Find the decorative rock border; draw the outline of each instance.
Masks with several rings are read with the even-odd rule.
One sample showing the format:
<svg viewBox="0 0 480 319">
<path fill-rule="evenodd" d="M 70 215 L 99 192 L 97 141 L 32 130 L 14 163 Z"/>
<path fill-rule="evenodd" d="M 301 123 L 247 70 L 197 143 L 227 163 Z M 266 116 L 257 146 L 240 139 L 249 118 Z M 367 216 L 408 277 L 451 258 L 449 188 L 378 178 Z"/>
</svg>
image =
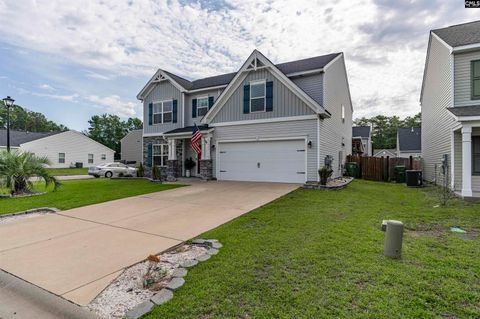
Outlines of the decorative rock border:
<svg viewBox="0 0 480 319">
<path fill-rule="evenodd" d="M 346 182 L 340 185 L 333 186 L 325 185 L 321 185 L 317 182 L 312 182 L 304 184 L 302 187 L 306 189 L 310 189 L 329 190 L 339 190 L 344 188 L 354 180 L 354 178 L 352 177 L 340 177 L 347 180 Z"/>
<path fill-rule="evenodd" d="M 141 303 L 128 311 L 125 317 L 128 319 L 136 319 L 141 317 L 151 311 L 154 306 L 164 304 L 173 298 L 173 292 L 185 284 L 185 280 L 183 277 L 187 275 L 188 271 L 186 268 L 189 268 L 194 266 L 201 262 L 208 260 L 212 256 L 218 254 L 219 250 L 223 245 L 218 240 L 214 239 L 207 240 L 203 239 L 193 239 L 190 245 L 197 245 L 209 248 L 205 254 L 199 256 L 194 259 L 183 262 L 179 267 L 175 269 L 171 276 L 172 278 L 168 284 L 147 301 Z"/>
<path fill-rule="evenodd" d="M 43 207 L 39 208 L 31 209 L 14 213 L 0 215 L 0 219 L 11 217 L 13 217 L 30 214 L 35 213 L 55 213 L 60 211 L 59 209 L 51 207 Z"/>
<path fill-rule="evenodd" d="M 47 192 L 33 192 L 35 193 L 30 193 L 18 195 L 4 194 L 0 194 L 0 198 L 20 198 L 36 196 L 47 194 Z"/>
</svg>

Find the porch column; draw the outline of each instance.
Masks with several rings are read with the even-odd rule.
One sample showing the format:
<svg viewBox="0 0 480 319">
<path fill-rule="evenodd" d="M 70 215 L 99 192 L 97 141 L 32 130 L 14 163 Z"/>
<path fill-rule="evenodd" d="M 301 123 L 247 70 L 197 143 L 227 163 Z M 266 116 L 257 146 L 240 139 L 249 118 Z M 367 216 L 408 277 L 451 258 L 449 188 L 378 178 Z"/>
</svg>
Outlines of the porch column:
<svg viewBox="0 0 480 319">
<path fill-rule="evenodd" d="M 174 139 L 169 139 L 168 142 L 168 160 L 175 160 L 177 159 L 176 150 L 176 140 Z"/>
<path fill-rule="evenodd" d="M 469 125 L 464 125 L 462 128 L 462 188 L 461 195 L 465 197 L 472 197 L 472 140 L 471 136 L 472 132 L 472 127 Z"/>
<path fill-rule="evenodd" d="M 202 155 L 201 159 L 204 160 L 210 160 L 211 158 L 210 152 L 211 144 L 211 137 L 209 136 L 204 136 L 206 137 L 202 137 L 202 144 L 201 142 L 202 150 Z"/>
</svg>

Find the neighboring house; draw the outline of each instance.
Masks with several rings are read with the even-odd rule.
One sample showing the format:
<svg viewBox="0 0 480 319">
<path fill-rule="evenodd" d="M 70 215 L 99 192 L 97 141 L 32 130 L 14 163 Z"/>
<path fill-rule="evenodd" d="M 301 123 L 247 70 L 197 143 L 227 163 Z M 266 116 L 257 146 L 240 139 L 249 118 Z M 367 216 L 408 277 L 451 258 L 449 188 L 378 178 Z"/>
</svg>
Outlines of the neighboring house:
<svg viewBox="0 0 480 319">
<path fill-rule="evenodd" d="M 184 162 L 185 158 L 192 158 L 197 164 L 192 173 L 205 179 L 302 183 L 319 180 L 318 171 L 325 163 L 327 158 L 333 160 L 334 176 L 342 175 L 345 156 L 351 153 L 352 107 L 343 53 L 336 53 L 275 65 L 255 49 L 237 72 L 190 81 L 166 71 L 158 70 L 137 96 L 144 103 L 143 158 L 146 175 L 151 174 L 152 165 L 160 165 L 162 178 L 172 178 L 185 175 Z M 202 156 L 199 160 L 191 147 L 190 140 L 194 124 L 198 125 L 203 135 L 201 142 Z"/>
<path fill-rule="evenodd" d="M 480 21 L 468 23 L 430 31 L 429 41 L 420 101 L 422 108 L 422 156 L 424 160 L 424 176 L 426 180 L 443 184 L 443 170 L 447 171 L 446 181 L 455 192 L 465 197 L 480 197 Z M 445 159 L 445 166 L 442 170 L 442 159 Z"/>
<path fill-rule="evenodd" d="M 352 128 L 352 150 L 353 154 L 356 154 L 364 156 L 372 156 L 373 150 L 372 146 L 371 131 L 371 127 L 367 126 L 356 126 Z"/>
<path fill-rule="evenodd" d="M 395 149 L 380 149 L 378 150 L 374 150 L 373 152 L 373 156 L 376 157 L 389 157 L 394 158 L 392 157 L 397 157 L 397 150 Z"/>
<path fill-rule="evenodd" d="M 55 132 L 41 133 L 10 130 L 10 137 L 11 149 L 31 152 L 38 156 L 45 156 L 49 159 L 51 163 L 50 167 L 57 168 L 67 168 L 78 162 L 82 163 L 85 168 L 107 162 L 113 162 L 114 151 L 79 132 L 73 131 Z M 6 149 L 7 139 L 6 135 L 6 130 L 0 130 L 0 149 Z"/>
<path fill-rule="evenodd" d="M 142 162 L 142 149 L 143 141 L 142 143 L 143 128 L 138 130 L 133 130 L 127 133 L 125 137 L 121 139 L 121 160 L 124 161 L 133 163 L 134 162 L 137 164 Z"/>
<path fill-rule="evenodd" d="M 397 142 L 396 155 L 397 157 L 408 158 L 411 156 L 414 157 L 421 157 L 422 149 L 421 128 L 399 128 L 397 131 Z"/>
</svg>

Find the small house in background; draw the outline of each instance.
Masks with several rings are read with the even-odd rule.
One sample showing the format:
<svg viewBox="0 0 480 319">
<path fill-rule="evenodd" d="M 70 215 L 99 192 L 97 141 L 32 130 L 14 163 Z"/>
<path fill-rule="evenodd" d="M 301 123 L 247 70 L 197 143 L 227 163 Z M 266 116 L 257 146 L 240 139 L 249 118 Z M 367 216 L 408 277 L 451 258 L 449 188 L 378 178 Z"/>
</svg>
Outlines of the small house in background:
<svg viewBox="0 0 480 319">
<path fill-rule="evenodd" d="M 352 153 L 355 155 L 367 156 L 371 156 L 373 153 L 371 134 L 371 127 L 367 126 L 356 126 L 352 128 Z"/>
<path fill-rule="evenodd" d="M 144 129 L 138 129 L 140 130 L 135 130 L 128 132 L 126 136 L 121 139 L 121 158 L 122 162 L 136 164 L 142 162 L 142 148 L 143 138 L 142 134 Z"/>
<path fill-rule="evenodd" d="M 55 168 L 67 168 L 73 166 L 80 162 L 83 167 L 89 167 L 108 162 L 113 162 L 114 158 L 114 151 L 111 149 L 93 140 L 81 133 L 73 130 L 60 132 L 51 132 L 41 133 L 10 130 L 10 139 L 11 149 L 31 152 L 38 156 L 47 157 L 51 163 L 50 167 Z M 7 139 L 7 135 L 6 130 L 0 130 L 0 150 L 6 149 Z"/>
<path fill-rule="evenodd" d="M 373 156 L 376 157 L 380 157 L 378 158 L 384 157 L 388 157 L 392 158 L 397 156 L 396 153 L 397 152 L 396 149 L 379 149 L 373 151 Z"/>
<path fill-rule="evenodd" d="M 399 128 L 397 131 L 397 148 L 396 153 L 397 157 L 409 158 L 410 156 L 415 157 L 421 157 L 421 128 Z"/>
</svg>

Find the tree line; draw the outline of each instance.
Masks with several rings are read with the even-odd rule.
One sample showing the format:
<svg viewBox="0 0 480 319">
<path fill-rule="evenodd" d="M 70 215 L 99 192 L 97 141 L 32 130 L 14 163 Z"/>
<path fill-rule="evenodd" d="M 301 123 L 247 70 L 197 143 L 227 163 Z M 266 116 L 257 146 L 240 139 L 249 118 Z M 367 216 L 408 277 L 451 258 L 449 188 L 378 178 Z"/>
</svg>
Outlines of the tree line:
<svg viewBox="0 0 480 319">
<path fill-rule="evenodd" d="M 409 116 L 404 119 L 400 119 L 398 116 L 390 116 L 379 115 L 369 118 L 363 117 L 354 121 L 355 126 L 372 126 L 372 142 L 374 149 L 389 149 L 396 148 L 397 136 L 397 132 L 398 128 L 421 127 L 421 112 L 413 116 Z"/>
</svg>

